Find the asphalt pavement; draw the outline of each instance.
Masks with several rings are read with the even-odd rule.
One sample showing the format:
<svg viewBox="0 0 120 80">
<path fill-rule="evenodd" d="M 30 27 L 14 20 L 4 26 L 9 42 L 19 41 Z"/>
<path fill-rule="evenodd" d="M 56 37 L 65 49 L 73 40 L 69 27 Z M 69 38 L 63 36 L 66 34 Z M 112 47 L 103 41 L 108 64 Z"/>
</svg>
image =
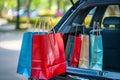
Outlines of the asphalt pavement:
<svg viewBox="0 0 120 80">
<path fill-rule="evenodd" d="M 4 25 L 0 25 L 0 80 L 27 80 L 27 78 L 16 73 L 18 60 L 19 55 L 20 51 L 22 38 L 24 31 L 16 30 L 15 29 L 15 25 L 13 24 L 6 24 Z"/>
</svg>

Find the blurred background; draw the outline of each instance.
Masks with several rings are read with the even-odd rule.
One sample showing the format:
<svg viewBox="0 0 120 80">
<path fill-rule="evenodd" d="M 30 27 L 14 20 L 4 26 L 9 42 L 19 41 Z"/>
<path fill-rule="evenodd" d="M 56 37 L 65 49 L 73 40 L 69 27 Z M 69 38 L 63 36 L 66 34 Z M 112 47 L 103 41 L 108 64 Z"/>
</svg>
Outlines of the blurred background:
<svg viewBox="0 0 120 80">
<path fill-rule="evenodd" d="M 20 52 L 21 46 L 22 41 L 23 33 L 29 31 L 33 31 L 35 23 L 39 18 L 40 22 L 38 23 L 47 23 L 47 26 L 49 26 L 49 30 L 58 22 L 65 13 L 72 5 L 70 1 L 71 0 L 0 0 L 0 80 L 27 80 L 27 78 L 16 73 L 19 56 Z M 74 0 L 75 3 L 78 0 Z M 38 28 L 35 30 L 38 31 Z"/>
<path fill-rule="evenodd" d="M 70 0 L 0 0 L 0 18 L 5 19 L 0 23 L 3 24 L 7 24 L 5 23 L 12 24 L 16 24 L 16 23 L 19 25 L 16 25 L 16 29 L 25 29 L 30 27 L 34 24 L 35 24 L 36 19 L 41 18 L 41 16 L 43 20 L 44 16 L 46 20 L 47 18 L 45 17 L 50 17 L 52 20 L 53 21 L 51 25 L 49 26 L 54 26 L 60 19 L 65 13 L 72 5 L 70 2 Z M 74 0 L 75 3 L 78 0 Z"/>
<path fill-rule="evenodd" d="M 48 24 L 45 26 L 49 27 L 49 29 L 47 28 L 49 30 L 54 27 L 57 23 L 62 17 L 66 12 L 72 5 L 70 1 L 71 0 L 0 0 L 0 80 L 27 80 L 27 78 L 16 73 L 18 61 L 20 51 L 22 40 L 23 34 L 24 32 L 33 31 L 35 23 L 39 18 L 40 22 L 38 23 L 43 23 Z M 90 16 L 94 13 L 92 12 L 86 17 L 85 22 L 86 25 L 89 24 L 90 20 L 92 16 Z M 109 10 L 112 11 L 117 8 L 113 7 L 110 7 Z M 114 12 L 113 12 L 109 14 L 112 15 L 114 15 Z M 39 27 L 38 28 L 37 26 L 36 31 L 38 31 Z M 78 0 L 72 0 L 75 2 Z M 43 25 L 39 26 L 42 28 Z M 94 9 L 93 10 L 94 12 Z"/>
</svg>

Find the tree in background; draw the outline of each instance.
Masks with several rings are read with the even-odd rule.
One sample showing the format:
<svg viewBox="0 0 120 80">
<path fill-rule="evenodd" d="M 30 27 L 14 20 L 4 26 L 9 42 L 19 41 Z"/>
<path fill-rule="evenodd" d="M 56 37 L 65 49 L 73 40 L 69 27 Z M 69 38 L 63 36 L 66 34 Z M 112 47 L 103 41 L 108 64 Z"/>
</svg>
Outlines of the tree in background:
<svg viewBox="0 0 120 80">
<path fill-rule="evenodd" d="M 1 16 L 3 8 L 4 8 L 4 5 L 5 1 L 1 0 L 0 1 L 0 16 Z"/>
<path fill-rule="evenodd" d="M 20 0 L 17 0 L 17 13 L 18 11 L 17 15 L 16 28 L 16 29 L 20 29 L 19 25 L 20 27 L 19 16 L 20 4 Z"/>
<path fill-rule="evenodd" d="M 30 7 L 32 0 L 27 0 L 27 7 L 26 5 L 27 9 L 27 16 L 28 18 L 27 23 L 30 24 Z"/>
<path fill-rule="evenodd" d="M 57 11 L 62 10 L 63 10 L 64 14 L 70 6 L 72 6 L 71 2 L 69 1 L 71 0 L 56 0 L 57 2 Z M 76 2 L 78 0 L 73 0 L 73 2 Z"/>
<path fill-rule="evenodd" d="M 31 9 L 35 9 L 34 10 L 39 8 L 41 4 L 41 0 L 32 0 L 31 3 L 30 7 L 31 5 Z"/>
<path fill-rule="evenodd" d="M 48 0 L 49 6 L 48 7 L 50 11 L 52 6 L 52 1 L 54 0 Z"/>
<path fill-rule="evenodd" d="M 2 16 L 2 11 L 5 10 L 12 8 L 15 9 L 17 5 L 16 2 L 18 1 L 14 0 L 0 0 L 0 16 Z"/>
<path fill-rule="evenodd" d="M 58 0 L 57 1 L 57 11 L 61 10 L 60 9 L 60 2 L 62 1 Z"/>
</svg>

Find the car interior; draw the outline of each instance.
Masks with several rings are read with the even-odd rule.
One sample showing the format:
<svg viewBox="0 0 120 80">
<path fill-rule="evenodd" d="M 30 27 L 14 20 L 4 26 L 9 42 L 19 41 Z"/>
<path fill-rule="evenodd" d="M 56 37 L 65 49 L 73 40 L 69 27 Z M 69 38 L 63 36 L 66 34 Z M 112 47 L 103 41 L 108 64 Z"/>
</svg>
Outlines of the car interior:
<svg viewBox="0 0 120 80">
<path fill-rule="evenodd" d="M 120 17 L 108 17 L 104 18 L 103 24 L 105 28 L 106 29 L 102 31 L 103 41 L 103 55 L 104 53 L 103 60 L 103 69 L 106 70 L 118 72 L 120 72 L 120 61 L 119 63 L 120 59 L 119 57 L 120 55 L 120 46 L 119 48 L 120 42 L 119 44 L 120 36 L 119 38 L 120 32 L 120 28 L 119 30 L 120 22 Z M 114 29 L 112 29 L 111 30 L 110 25 L 114 25 Z"/>
<path fill-rule="evenodd" d="M 69 35 L 75 35 L 77 32 L 77 35 L 82 34 L 86 34 L 90 35 L 90 32 L 93 28 L 93 24 L 95 21 L 100 23 L 102 39 L 103 43 L 103 71 L 109 71 L 116 72 L 120 73 L 120 46 L 119 48 L 120 42 L 119 43 L 120 39 L 120 5 L 114 4 L 116 5 L 107 5 L 93 6 L 86 8 L 82 9 L 73 17 L 71 19 L 65 26 L 66 27 L 64 27 L 60 30 L 63 31 L 64 35 L 63 36 L 65 48 L 66 48 L 66 46 L 67 40 Z M 76 27 L 78 27 L 77 29 L 76 31 Z"/>
</svg>

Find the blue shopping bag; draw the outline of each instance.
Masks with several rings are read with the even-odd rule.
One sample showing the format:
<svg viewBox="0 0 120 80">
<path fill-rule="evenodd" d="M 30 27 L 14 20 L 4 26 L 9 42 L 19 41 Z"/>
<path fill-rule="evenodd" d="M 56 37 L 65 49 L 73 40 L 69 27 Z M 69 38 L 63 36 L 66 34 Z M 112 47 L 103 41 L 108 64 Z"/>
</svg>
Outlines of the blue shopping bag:
<svg viewBox="0 0 120 80">
<path fill-rule="evenodd" d="M 22 44 L 19 57 L 17 69 L 17 73 L 21 74 L 27 77 L 30 77 L 31 75 L 31 70 L 32 56 L 32 39 L 33 35 L 45 34 L 47 32 L 25 32 L 23 36 Z"/>
<path fill-rule="evenodd" d="M 91 57 L 90 64 L 90 68 L 93 69 L 98 70 L 102 70 L 103 62 L 103 49 L 102 40 L 102 36 L 100 35 L 98 36 L 94 35 L 90 35 L 91 48 L 90 46 L 91 50 L 90 48 L 91 52 L 90 56 L 91 54 L 90 59 Z"/>
<path fill-rule="evenodd" d="M 67 59 L 66 57 L 67 61 L 67 67 L 70 63 L 70 62 L 72 55 L 74 47 L 75 41 L 75 36 L 69 35 L 66 47 L 65 51 L 66 53 L 66 55 Z"/>
<path fill-rule="evenodd" d="M 90 68 L 93 69 L 98 70 L 102 70 L 103 62 L 103 50 L 102 39 L 102 35 L 100 33 L 100 29 L 96 29 L 98 30 L 94 30 L 92 31 L 97 32 L 97 36 L 96 34 L 90 34 Z M 98 35 L 98 33 L 99 33 L 99 34 Z"/>
<path fill-rule="evenodd" d="M 31 57 L 32 53 L 32 37 L 34 34 L 38 34 L 38 32 L 25 32 L 23 36 L 22 44 L 19 57 L 18 65 L 17 69 L 17 73 L 21 74 L 27 77 L 30 77 L 31 73 L 31 61 L 32 55 Z"/>
<path fill-rule="evenodd" d="M 29 78 L 31 77 L 32 63 L 32 41 L 33 35 L 38 35 L 47 34 L 46 30 L 45 32 L 44 29 L 46 27 L 43 27 L 42 31 L 43 29 L 43 32 L 37 31 L 39 32 L 34 32 L 37 25 L 38 23 L 39 25 L 39 29 L 40 31 L 40 26 L 44 26 L 47 26 L 44 24 L 46 24 L 44 21 L 43 25 L 42 24 L 42 22 L 41 24 L 39 19 L 38 19 L 35 24 L 34 27 L 34 28 L 33 32 L 25 32 L 23 36 L 22 44 L 19 57 L 17 69 L 17 73 L 20 74 L 21 74 Z"/>
</svg>

